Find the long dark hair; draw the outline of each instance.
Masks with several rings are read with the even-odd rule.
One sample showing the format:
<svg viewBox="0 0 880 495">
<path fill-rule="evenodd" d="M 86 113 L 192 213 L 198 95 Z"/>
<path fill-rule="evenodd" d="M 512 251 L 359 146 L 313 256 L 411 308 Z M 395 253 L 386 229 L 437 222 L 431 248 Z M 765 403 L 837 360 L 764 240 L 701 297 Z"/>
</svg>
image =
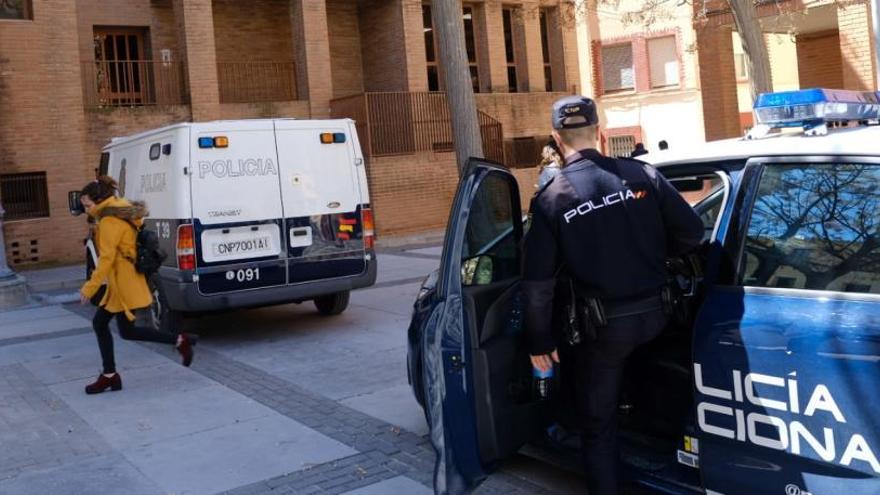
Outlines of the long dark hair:
<svg viewBox="0 0 880 495">
<path fill-rule="evenodd" d="M 94 203 L 99 203 L 107 199 L 115 194 L 117 189 L 117 184 L 115 180 L 108 176 L 104 175 L 99 177 L 82 188 L 81 192 L 81 196 L 88 196 Z"/>
</svg>

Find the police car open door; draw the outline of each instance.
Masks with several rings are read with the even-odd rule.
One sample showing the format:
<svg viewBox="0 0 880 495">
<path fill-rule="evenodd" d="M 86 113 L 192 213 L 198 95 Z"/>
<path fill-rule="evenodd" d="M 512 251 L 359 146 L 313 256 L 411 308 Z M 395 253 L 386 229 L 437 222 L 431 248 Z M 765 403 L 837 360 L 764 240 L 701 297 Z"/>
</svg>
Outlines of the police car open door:
<svg viewBox="0 0 880 495">
<path fill-rule="evenodd" d="M 542 426 L 538 417 L 543 404 L 533 402 L 529 393 L 530 363 L 523 343 L 520 299 L 521 242 L 523 230 L 519 191 L 514 177 L 502 167 L 472 158 L 468 171 L 460 182 L 448 223 L 437 289 L 440 300 L 429 318 L 421 343 L 425 386 L 425 408 L 431 429 L 431 440 L 438 454 L 435 478 L 436 493 L 460 493 L 480 482 L 497 461 L 514 452 Z"/>
<path fill-rule="evenodd" d="M 741 177 L 725 234 L 719 241 L 716 261 L 717 283 L 710 282 L 694 331 L 694 356 L 695 412 L 699 441 L 693 448 L 698 454 L 706 493 L 770 495 L 880 494 L 880 263 L 880 162 L 862 157 L 779 157 L 750 160 Z"/>
</svg>

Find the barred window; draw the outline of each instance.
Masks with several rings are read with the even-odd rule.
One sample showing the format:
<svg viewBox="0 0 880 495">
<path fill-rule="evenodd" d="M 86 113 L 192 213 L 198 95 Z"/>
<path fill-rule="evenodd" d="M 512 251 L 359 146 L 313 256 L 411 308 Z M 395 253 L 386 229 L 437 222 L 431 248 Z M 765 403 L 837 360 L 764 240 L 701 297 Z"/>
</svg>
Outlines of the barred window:
<svg viewBox="0 0 880 495">
<path fill-rule="evenodd" d="M 620 135 L 618 136 L 613 136 L 609 137 L 607 143 L 609 156 L 616 157 L 629 157 L 635 148 L 636 141 L 636 137 L 632 135 Z"/>
<path fill-rule="evenodd" d="M 634 72 L 632 47 L 631 43 L 622 44 L 602 47 L 602 59 L 603 87 L 606 92 L 629 90 L 635 89 L 635 76 Z"/>
<path fill-rule="evenodd" d="M 9 221 L 48 217 L 49 213 L 48 191 L 45 171 L 29 173 L 7 174 L 0 175 L 0 201 L 6 212 L 5 219 Z"/>
</svg>

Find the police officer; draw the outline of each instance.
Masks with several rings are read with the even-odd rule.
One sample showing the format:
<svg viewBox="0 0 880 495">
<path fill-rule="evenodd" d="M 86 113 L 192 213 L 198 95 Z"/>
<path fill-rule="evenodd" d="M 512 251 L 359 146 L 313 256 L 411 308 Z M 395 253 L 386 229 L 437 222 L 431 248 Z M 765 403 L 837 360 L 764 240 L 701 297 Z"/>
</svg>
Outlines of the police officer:
<svg viewBox="0 0 880 495">
<path fill-rule="evenodd" d="M 526 298 L 526 322 L 532 363 L 535 368 L 548 371 L 559 358 L 551 324 L 557 273 L 563 273 L 574 281 L 580 291 L 596 298 L 604 308 L 607 324 L 595 330 L 594 337 L 571 348 L 577 412 L 581 421 L 583 450 L 590 495 L 617 494 L 617 467 L 616 416 L 619 392 L 626 358 L 640 345 L 649 342 L 661 332 L 668 319 L 663 310 L 661 293 L 668 279 L 665 267 L 666 257 L 685 253 L 700 244 L 703 233 L 702 221 L 674 188 L 649 165 L 630 159 L 615 159 L 604 156 L 596 150 L 598 117 L 595 103 L 586 97 L 570 96 L 555 101 L 552 111 L 553 137 L 562 152 L 566 166 L 532 199 L 532 224 L 525 241 L 524 289 Z"/>
</svg>

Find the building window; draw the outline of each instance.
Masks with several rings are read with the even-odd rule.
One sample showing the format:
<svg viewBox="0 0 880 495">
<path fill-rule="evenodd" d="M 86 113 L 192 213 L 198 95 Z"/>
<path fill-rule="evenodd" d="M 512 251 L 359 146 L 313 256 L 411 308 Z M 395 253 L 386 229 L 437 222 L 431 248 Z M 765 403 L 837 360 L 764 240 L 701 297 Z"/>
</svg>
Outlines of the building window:
<svg viewBox="0 0 880 495">
<path fill-rule="evenodd" d="M 473 90 L 476 93 L 480 92 L 479 75 L 479 70 L 477 60 L 477 56 L 473 15 L 473 8 L 470 6 L 464 6 L 462 20 L 463 18 L 466 51 L 468 59 L 470 73 Z"/>
<path fill-rule="evenodd" d="M 514 14 L 512 9 L 505 8 L 502 12 L 503 16 L 503 27 L 507 68 L 508 92 L 518 92 L 518 80 L 516 58 L 516 51 L 514 42 L 513 19 Z"/>
<path fill-rule="evenodd" d="M 145 30 L 138 28 L 95 28 L 94 40 L 97 86 L 98 93 L 101 97 L 102 103 L 110 105 L 139 105 L 147 103 L 149 99 L 149 86 L 148 77 L 149 65 L 145 56 Z"/>
<path fill-rule="evenodd" d="M 679 64 L 676 40 L 675 36 L 668 36 L 646 40 L 647 44 L 651 85 L 652 88 L 659 88 L 675 86 L 679 86 Z"/>
<path fill-rule="evenodd" d="M 734 57 L 736 77 L 738 81 L 747 81 L 749 76 L 748 71 L 748 65 L 745 53 L 735 53 Z"/>
<path fill-rule="evenodd" d="M 627 43 L 608 46 L 603 46 L 601 50 L 601 58 L 603 78 L 603 88 L 605 92 L 609 92 L 633 90 L 635 86 L 635 79 L 633 62 L 632 43 Z"/>
<path fill-rule="evenodd" d="M 28 173 L 6 174 L 0 175 L 0 200 L 6 212 L 5 220 L 10 221 L 49 217 L 49 209 L 47 183 L 45 171 Z"/>
<path fill-rule="evenodd" d="M 32 20 L 32 10 L 30 4 L 30 0 L 0 0 L 0 20 Z"/>
<path fill-rule="evenodd" d="M 429 91 L 439 91 L 443 89 L 441 83 L 439 63 L 439 46 L 433 25 L 431 5 L 423 5 L 423 28 L 425 41 L 428 87 Z M 474 92 L 480 92 L 479 73 L 473 15 L 473 8 L 465 5 L 462 16 L 465 34 L 465 41 L 471 79 Z"/>
<path fill-rule="evenodd" d="M 440 91 L 439 63 L 437 55 L 435 33 L 433 29 L 432 13 L 430 5 L 423 5 L 423 27 L 425 44 L 427 68 L 428 88 L 429 91 Z"/>
<path fill-rule="evenodd" d="M 545 91 L 553 91 L 553 86 L 550 49 L 549 39 L 548 18 L 547 9 L 541 9 L 539 15 L 541 38 L 542 56 L 545 84 Z"/>
<path fill-rule="evenodd" d="M 636 136 L 632 135 L 619 135 L 615 136 L 610 136 L 607 141 L 608 155 L 614 157 L 629 157 L 635 148 L 636 142 Z"/>
</svg>

